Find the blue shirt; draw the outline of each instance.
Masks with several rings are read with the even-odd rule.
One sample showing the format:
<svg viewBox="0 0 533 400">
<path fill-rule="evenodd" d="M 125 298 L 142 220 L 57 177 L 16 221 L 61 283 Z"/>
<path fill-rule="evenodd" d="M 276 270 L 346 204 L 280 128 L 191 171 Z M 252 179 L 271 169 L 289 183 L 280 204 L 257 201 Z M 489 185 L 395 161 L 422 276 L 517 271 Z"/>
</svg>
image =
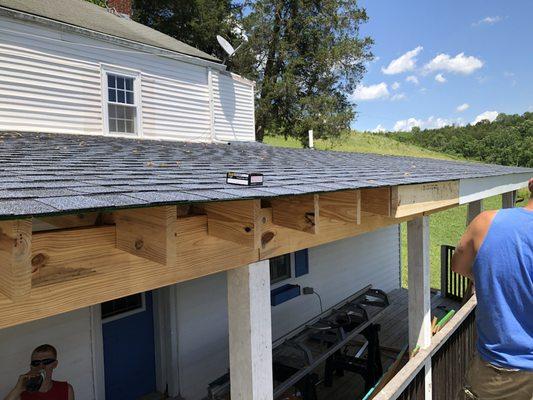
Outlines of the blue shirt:
<svg viewBox="0 0 533 400">
<path fill-rule="evenodd" d="M 527 370 L 533 370 L 533 212 L 520 208 L 513 208 L 498 211 L 478 252 L 473 267 L 477 299 L 476 320 L 478 336 L 477 349 L 482 359 L 500 367 Z"/>
</svg>

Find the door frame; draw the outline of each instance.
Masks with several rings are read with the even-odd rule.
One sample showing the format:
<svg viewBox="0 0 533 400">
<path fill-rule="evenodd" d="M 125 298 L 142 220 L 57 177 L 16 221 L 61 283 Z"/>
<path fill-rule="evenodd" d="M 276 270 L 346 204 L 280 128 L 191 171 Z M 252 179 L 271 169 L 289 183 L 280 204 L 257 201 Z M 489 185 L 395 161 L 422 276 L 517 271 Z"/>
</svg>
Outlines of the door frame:
<svg viewBox="0 0 533 400">
<path fill-rule="evenodd" d="M 103 339 L 101 308 L 99 304 L 89 307 L 90 317 L 91 342 L 92 354 L 92 361 L 93 367 L 92 369 L 95 400 L 105 400 L 105 381 L 104 362 Z"/>
</svg>

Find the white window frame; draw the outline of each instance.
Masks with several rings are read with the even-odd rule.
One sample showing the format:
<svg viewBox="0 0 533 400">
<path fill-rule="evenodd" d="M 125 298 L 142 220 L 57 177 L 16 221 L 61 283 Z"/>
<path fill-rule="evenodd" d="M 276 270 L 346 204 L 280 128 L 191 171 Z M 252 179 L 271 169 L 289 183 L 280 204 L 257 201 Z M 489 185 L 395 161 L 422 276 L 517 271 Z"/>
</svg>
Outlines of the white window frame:
<svg viewBox="0 0 533 400">
<path fill-rule="evenodd" d="M 123 137 L 143 137 L 142 120 L 142 116 L 141 71 L 104 64 L 101 64 L 101 82 L 103 130 L 105 135 Z M 135 124 L 136 132 L 135 134 L 112 132 L 110 132 L 109 125 L 109 109 L 108 105 L 109 101 L 108 90 L 108 82 L 107 75 L 112 74 L 134 79 L 133 83 L 134 97 L 134 106 L 136 109 Z"/>
<path fill-rule="evenodd" d="M 102 324 L 115 321 L 124 318 L 140 313 L 145 312 L 146 310 L 146 299 L 145 292 L 141 292 L 141 298 L 142 306 L 139 308 L 121 313 L 110 317 L 105 318 L 101 318 Z"/>
</svg>

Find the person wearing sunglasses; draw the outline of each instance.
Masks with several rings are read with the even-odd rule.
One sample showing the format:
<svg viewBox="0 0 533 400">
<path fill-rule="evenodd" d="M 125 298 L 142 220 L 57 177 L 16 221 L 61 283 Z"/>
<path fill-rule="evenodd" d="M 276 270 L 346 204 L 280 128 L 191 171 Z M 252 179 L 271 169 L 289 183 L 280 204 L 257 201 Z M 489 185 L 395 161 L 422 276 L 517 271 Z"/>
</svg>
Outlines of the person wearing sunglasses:
<svg viewBox="0 0 533 400">
<path fill-rule="evenodd" d="M 57 351 L 53 346 L 46 344 L 37 347 L 31 354 L 30 371 L 20 376 L 16 385 L 4 400 L 74 400 L 74 392 L 72 386 L 66 382 L 60 382 L 52 379 L 54 369 L 58 366 Z"/>
</svg>

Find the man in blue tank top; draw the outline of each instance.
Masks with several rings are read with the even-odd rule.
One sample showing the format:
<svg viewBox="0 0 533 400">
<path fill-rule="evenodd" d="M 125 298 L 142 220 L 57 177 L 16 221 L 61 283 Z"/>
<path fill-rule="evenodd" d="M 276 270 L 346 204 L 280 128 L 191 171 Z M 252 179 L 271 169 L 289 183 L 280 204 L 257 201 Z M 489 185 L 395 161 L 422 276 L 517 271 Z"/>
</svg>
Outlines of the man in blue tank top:
<svg viewBox="0 0 533 400">
<path fill-rule="evenodd" d="M 456 272 L 468 277 L 474 281 L 477 300 L 476 317 L 477 335 L 477 354 L 473 361 L 467 374 L 465 391 L 467 398 L 483 400 L 533 400 L 533 178 L 529 182 L 530 198 L 528 204 L 523 208 L 515 208 L 483 212 L 472 221 L 459 243 L 452 259 L 452 269 Z"/>
</svg>

